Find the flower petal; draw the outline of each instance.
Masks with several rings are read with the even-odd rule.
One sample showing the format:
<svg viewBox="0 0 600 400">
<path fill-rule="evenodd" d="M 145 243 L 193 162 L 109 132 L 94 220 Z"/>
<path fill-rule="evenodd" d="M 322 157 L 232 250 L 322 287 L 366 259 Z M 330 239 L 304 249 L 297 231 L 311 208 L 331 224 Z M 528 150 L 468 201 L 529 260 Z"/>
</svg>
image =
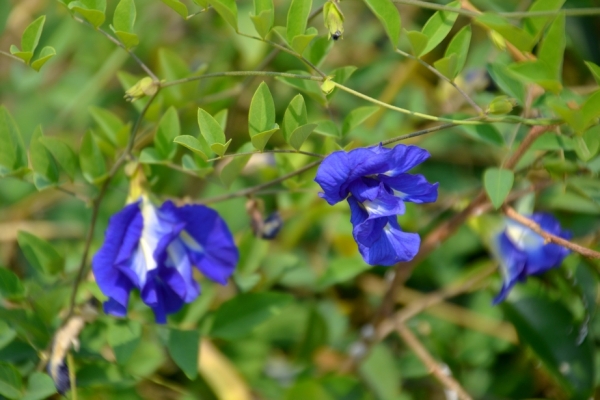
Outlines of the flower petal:
<svg viewBox="0 0 600 400">
<path fill-rule="evenodd" d="M 387 158 L 387 169 L 375 172 L 379 174 L 384 174 L 392 177 L 408 171 L 424 161 L 430 157 L 429 152 L 417 146 L 400 144 L 391 149 L 383 147 L 381 144 L 379 146 L 375 146 L 370 148 L 375 154 L 385 154 Z"/>
<path fill-rule="evenodd" d="M 103 305 L 103 309 L 105 314 L 109 314 L 118 317 L 125 317 L 127 313 L 127 303 L 124 305 L 118 302 L 114 298 L 109 298 Z"/>
<path fill-rule="evenodd" d="M 525 278 L 524 272 L 527 259 L 525 253 L 515 246 L 506 233 L 503 232 L 496 237 L 496 244 L 497 250 L 500 257 L 500 265 L 503 276 L 503 285 L 499 294 L 494 298 L 493 303 L 494 305 L 504 300 L 513 286 L 520 280 Z"/>
<path fill-rule="evenodd" d="M 405 210 L 405 205 L 402 199 L 391 194 L 384 184 L 373 179 L 369 179 L 361 178 L 353 182 L 349 187 L 353 197 L 362 203 L 363 207 L 368 213 L 370 218 L 374 218 L 386 216 L 399 215 L 404 214 Z"/>
<path fill-rule="evenodd" d="M 162 324 L 166 323 L 166 315 L 176 312 L 184 305 L 183 297 L 185 296 L 185 283 L 177 271 L 171 268 L 162 268 L 158 270 L 149 271 L 147 283 L 141 291 L 141 295 L 143 302 L 153 309 L 155 316 L 156 322 Z"/>
<path fill-rule="evenodd" d="M 394 217 L 380 218 L 373 221 L 387 220 L 386 225 L 381 229 L 381 233 L 378 238 L 369 245 L 360 241 L 358 235 L 355 235 L 361 254 L 366 262 L 371 265 L 376 265 L 391 266 L 399 262 L 404 262 L 412 260 L 418 252 L 420 244 L 420 239 L 419 234 L 403 232 Z"/>
<path fill-rule="evenodd" d="M 378 178 L 385 184 L 389 186 L 393 190 L 395 195 L 408 202 L 421 203 L 435 202 L 437 200 L 438 192 L 438 183 L 430 184 L 423 175 L 417 175 L 402 173 L 392 177 L 384 175 L 379 175 Z"/>
<path fill-rule="evenodd" d="M 183 280 L 185 284 L 185 295 L 182 299 L 187 303 L 192 301 L 200 294 L 200 289 L 198 283 L 193 278 L 193 269 L 185 247 L 181 240 L 175 239 L 166 250 L 167 256 L 165 260 L 165 267 L 176 269 Z"/>
</svg>

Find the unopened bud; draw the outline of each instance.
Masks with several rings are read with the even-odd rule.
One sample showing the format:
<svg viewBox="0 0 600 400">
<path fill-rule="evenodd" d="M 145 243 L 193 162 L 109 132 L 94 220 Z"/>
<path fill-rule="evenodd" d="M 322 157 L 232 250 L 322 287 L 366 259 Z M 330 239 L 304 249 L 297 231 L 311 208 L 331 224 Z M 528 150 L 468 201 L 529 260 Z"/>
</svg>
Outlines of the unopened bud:
<svg viewBox="0 0 600 400">
<path fill-rule="evenodd" d="M 330 94 L 335 88 L 335 83 L 329 77 L 325 79 L 325 80 L 321 85 L 321 89 L 324 94 Z"/>
<path fill-rule="evenodd" d="M 516 104 L 516 100 L 506 97 L 508 96 L 499 96 L 494 98 L 490 104 L 488 108 L 487 112 L 491 114 L 505 114 L 509 113 L 513 109 Z"/>
<path fill-rule="evenodd" d="M 124 98 L 128 101 L 133 102 L 138 99 L 147 96 L 153 96 L 157 92 L 158 88 L 158 82 L 153 81 L 150 77 L 145 77 L 136 83 L 136 84 L 126 91 Z"/>
<path fill-rule="evenodd" d="M 337 40 L 343 36 L 344 29 L 343 26 L 344 17 L 341 11 L 336 3 L 334 1 L 336 0 L 332 0 L 325 3 L 323 9 L 323 14 L 325 26 L 328 30 L 329 34 L 329 38 L 333 38 L 333 40 Z"/>
</svg>

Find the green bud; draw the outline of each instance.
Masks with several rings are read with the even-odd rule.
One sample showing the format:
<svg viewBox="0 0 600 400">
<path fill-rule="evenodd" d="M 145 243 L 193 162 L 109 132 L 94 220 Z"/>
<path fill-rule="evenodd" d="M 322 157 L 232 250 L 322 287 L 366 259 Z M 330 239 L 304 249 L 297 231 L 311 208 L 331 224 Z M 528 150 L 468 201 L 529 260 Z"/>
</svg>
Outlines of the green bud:
<svg viewBox="0 0 600 400">
<path fill-rule="evenodd" d="M 505 114 L 509 113 L 513 109 L 517 102 L 513 99 L 507 97 L 509 96 L 499 96 L 494 98 L 490 104 L 488 108 L 487 112 L 491 114 Z"/>
<path fill-rule="evenodd" d="M 490 38 L 492 42 L 499 50 L 504 51 L 505 51 L 507 46 L 504 37 L 494 30 L 491 30 L 489 33 Z"/>
<path fill-rule="evenodd" d="M 344 29 L 343 26 L 344 17 L 335 0 L 330 0 L 324 4 L 323 9 L 323 14 L 325 26 L 328 30 L 329 34 L 329 38 L 333 38 L 333 40 L 337 40 L 343 36 Z"/>
<path fill-rule="evenodd" d="M 329 77 L 325 79 L 326 80 L 322 83 L 321 88 L 322 92 L 325 94 L 329 94 L 335 89 L 335 85 L 333 81 L 332 81 L 330 77 Z"/>
<path fill-rule="evenodd" d="M 128 101 L 133 102 L 138 99 L 147 96 L 152 96 L 157 92 L 158 88 L 158 82 L 153 81 L 150 77 L 145 77 L 136 83 L 136 84 L 126 91 L 124 98 Z"/>
</svg>

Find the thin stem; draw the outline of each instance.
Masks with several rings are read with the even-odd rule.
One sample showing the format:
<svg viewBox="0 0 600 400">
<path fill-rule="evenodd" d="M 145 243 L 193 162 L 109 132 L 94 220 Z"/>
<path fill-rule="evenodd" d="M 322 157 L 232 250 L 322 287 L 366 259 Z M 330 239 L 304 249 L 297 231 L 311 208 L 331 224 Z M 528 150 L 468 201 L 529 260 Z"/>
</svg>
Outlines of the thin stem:
<svg viewBox="0 0 600 400">
<path fill-rule="evenodd" d="M 396 330 L 400 336 L 408 346 L 423 363 L 428 369 L 431 374 L 448 390 L 456 394 L 461 400 L 471 400 L 472 398 L 462 387 L 449 373 L 450 372 L 447 366 L 443 367 L 437 362 L 425 347 L 412 332 L 412 331 L 403 324 L 398 324 Z"/>
<path fill-rule="evenodd" d="M 284 149 L 273 149 L 271 150 L 267 150 L 251 152 L 237 153 L 227 154 L 220 157 L 209 159 L 206 161 L 209 162 L 216 161 L 227 158 L 233 158 L 243 156 L 251 156 L 256 154 L 273 153 L 298 154 L 309 156 L 322 159 L 326 157 L 320 154 L 309 152 L 302 151 L 298 150 Z"/>
<path fill-rule="evenodd" d="M 423 66 L 433 73 L 439 78 L 453 86 L 465 99 L 477 112 L 480 115 L 484 115 L 484 111 L 474 102 L 474 100 L 453 81 L 448 78 L 435 68 L 420 58 L 413 55 L 405 52 L 399 49 L 395 49 L 397 53 L 417 61 Z"/>
<path fill-rule="evenodd" d="M 600 253 L 574 243 L 545 231 L 535 222 L 528 218 L 523 216 L 515 211 L 514 209 L 506 205 L 503 208 L 504 213 L 510 218 L 519 223 L 529 228 L 544 238 L 546 242 L 554 243 L 569 249 L 586 257 L 596 259 L 600 259 Z"/>
<path fill-rule="evenodd" d="M 0 54 L 4 55 L 14 60 L 18 61 L 22 63 L 25 63 L 25 61 L 18 57 L 14 56 L 14 55 L 4 51 L 0 50 Z"/>
<path fill-rule="evenodd" d="M 417 131 L 404 135 L 389 139 L 381 142 L 382 145 L 386 145 L 394 143 L 400 141 L 423 135 L 450 128 L 457 126 L 457 124 L 453 123 L 444 124 L 429 128 Z"/>
<path fill-rule="evenodd" d="M 75 365 L 74 358 L 70 350 L 67 354 L 68 375 L 69 375 L 70 385 L 71 399 L 73 400 L 78 400 L 76 382 Z"/>
<path fill-rule="evenodd" d="M 74 16 L 74 20 L 80 23 L 88 25 L 92 27 L 103 35 L 112 42 L 126 51 L 143 70 L 151 77 L 153 81 L 158 82 L 159 78 L 153 72 L 138 56 L 129 49 L 119 40 L 100 28 L 96 28 L 88 22 L 78 17 Z"/>
<path fill-rule="evenodd" d="M 282 77 L 307 80 L 322 81 L 323 79 L 317 76 L 286 73 L 270 71 L 227 71 L 225 72 L 220 72 L 207 74 L 175 80 L 173 81 L 161 82 L 161 87 L 167 87 L 199 80 L 222 77 L 231 76 L 265 76 Z"/>
<path fill-rule="evenodd" d="M 260 191 L 268 187 L 275 185 L 295 176 L 307 171 L 320 164 L 322 160 L 317 160 L 297 170 L 284 175 L 280 177 L 267 182 L 262 184 L 257 185 L 253 187 L 243 189 L 235 192 L 204 199 L 199 203 L 203 204 L 208 204 L 227 200 L 239 197 L 242 197 L 250 195 Z"/>
<path fill-rule="evenodd" d="M 201 10 L 187 16 L 185 19 L 188 20 L 194 17 L 195 16 L 205 12 L 211 9 L 212 9 L 212 5 L 208 4 L 207 7 Z"/>
<path fill-rule="evenodd" d="M 508 18 L 520 19 L 534 17 L 548 17 L 555 16 L 562 13 L 569 17 L 582 16 L 589 16 L 600 15 L 600 8 L 573 8 L 569 9 L 554 10 L 540 11 L 529 11 L 507 12 L 489 12 L 496 15 Z M 462 8 L 457 8 L 419 0 L 391 0 L 395 3 L 411 5 L 438 11 L 447 11 L 470 17 L 477 17 L 480 13 Z"/>
</svg>

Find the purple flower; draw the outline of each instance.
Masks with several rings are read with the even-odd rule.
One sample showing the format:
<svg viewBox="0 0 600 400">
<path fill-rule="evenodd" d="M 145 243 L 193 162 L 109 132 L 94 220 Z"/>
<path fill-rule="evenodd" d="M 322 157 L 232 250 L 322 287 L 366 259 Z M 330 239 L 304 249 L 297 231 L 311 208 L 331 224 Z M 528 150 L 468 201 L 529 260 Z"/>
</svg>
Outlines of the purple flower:
<svg viewBox="0 0 600 400">
<path fill-rule="evenodd" d="M 513 286 L 519 281 L 524 282 L 527 276 L 540 274 L 552 268 L 558 267 L 569 253 L 568 249 L 553 243 L 545 243 L 545 239 L 529 228 L 512 220 L 507 220 L 505 229 L 495 239 L 495 246 L 500 260 L 500 264 L 504 279 L 502 289 L 493 301 L 494 305 L 504 300 Z M 535 213 L 527 218 L 537 223 L 544 231 L 565 239 L 571 239 L 571 233 L 562 229 L 555 217 L 547 213 Z"/>
<path fill-rule="evenodd" d="M 216 211 L 201 205 L 186 205 L 178 208 L 169 200 L 158 209 L 148 200 L 143 198 L 137 202 L 128 205 L 111 217 L 105 236 L 105 242 L 93 258 L 92 265 L 94 274 L 101 291 L 110 298 L 104 305 L 104 312 L 118 316 L 126 316 L 130 291 L 138 289 L 145 304 L 153 309 L 157 322 L 165 324 L 167 315 L 178 311 L 184 304 L 193 301 L 200 293 L 199 285 L 193 278 L 193 265 L 209 279 L 225 285 L 234 270 L 239 258 L 238 250 L 227 226 Z"/>
<path fill-rule="evenodd" d="M 418 234 L 402 232 L 395 217 L 405 213 L 405 201 L 417 203 L 434 202 L 437 198 L 437 184 L 431 184 L 421 175 L 413 175 L 406 172 L 427 159 L 430 155 L 427 151 L 415 146 L 398 145 L 391 149 L 379 145 L 368 148 L 359 148 L 349 152 L 337 151 L 325 158 L 318 171 L 315 180 L 323 190 L 319 195 L 332 205 L 347 199 L 351 209 L 351 220 L 353 227 L 353 236 L 358 245 L 360 253 L 368 264 L 389 266 L 401 261 L 410 261 L 419 250 L 420 240 Z"/>
</svg>

